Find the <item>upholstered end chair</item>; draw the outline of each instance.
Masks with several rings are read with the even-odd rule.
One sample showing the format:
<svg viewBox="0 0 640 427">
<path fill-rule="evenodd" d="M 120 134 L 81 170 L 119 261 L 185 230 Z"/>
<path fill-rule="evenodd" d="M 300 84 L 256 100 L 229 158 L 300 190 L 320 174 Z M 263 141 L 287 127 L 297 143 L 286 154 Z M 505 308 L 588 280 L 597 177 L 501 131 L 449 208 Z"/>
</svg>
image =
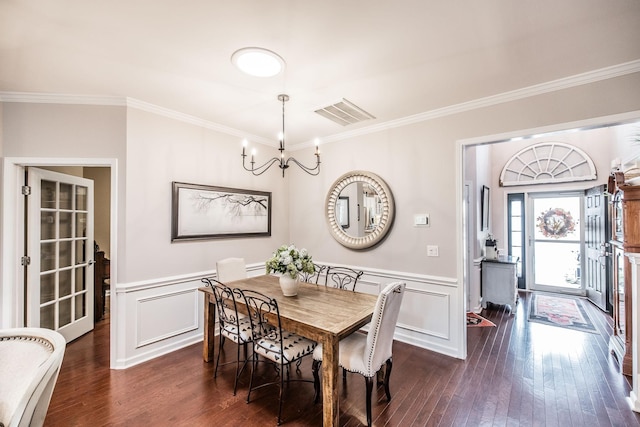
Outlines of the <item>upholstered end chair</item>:
<svg viewBox="0 0 640 427">
<path fill-rule="evenodd" d="M 244 258 L 227 258 L 216 262 L 216 268 L 217 280 L 225 284 L 229 282 L 242 279 L 247 278 L 246 264 Z"/>
<path fill-rule="evenodd" d="M 61 334 L 52 330 L 40 328 L 14 328 L 0 330 L 0 425 L 7 427 L 38 427 L 43 425 L 62 362 L 67 342 Z"/>
<path fill-rule="evenodd" d="M 356 332 L 341 340 L 339 344 L 339 364 L 344 370 L 364 375 L 366 386 L 366 401 L 367 425 L 371 427 L 371 398 L 374 378 L 385 363 L 384 385 L 387 398 L 390 402 L 391 398 L 389 383 L 392 365 L 392 347 L 394 333 L 406 284 L 402 282 L 388 284 L 378 297 L 368 332 L 367 334 Z M 320 388 L 319 369 L 322 359 L 322 345 L 318 344 L 313 353 L 313 368 L 316 396 L 318 402 Z"/>
</svg>

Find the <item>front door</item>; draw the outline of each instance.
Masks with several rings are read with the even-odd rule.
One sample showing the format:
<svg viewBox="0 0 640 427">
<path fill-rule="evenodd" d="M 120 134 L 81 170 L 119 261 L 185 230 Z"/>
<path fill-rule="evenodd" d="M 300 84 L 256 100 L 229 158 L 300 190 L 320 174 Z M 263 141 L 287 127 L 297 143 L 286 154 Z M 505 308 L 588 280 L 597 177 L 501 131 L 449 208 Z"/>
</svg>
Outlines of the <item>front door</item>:
<svg viewBox="0 0 640 427">
<path fill-rule="evenodd" d="M 586 191 L 585 200 L 585 268 L 584 280 L 587 298 L 602 310 L 607 311 L 607 281 L 608 273 L 607 269 L 608 241 L 608 204 L 604 184 L 590 189 Z"/>
<path fill-rule="evenodd" d="M 93 329 L 94 321 L 93 255 L 94 249 L 93 226 L 93 181 L 87 179 L 34 168 L 27 168 L 27 182 L 32 192 L 27 199 L 27 255 L 31 261 L 27 269 L 26 302 L 27 326 L 48 328 L 60 332 L 68 342 Z"/>
<path fill-rule="evenodd" d="M 559 193 L 549 194 L 530 194 L 532 211 L 528 221 L 531 232 L 529 236 L 532 241 L 530 247 L 532 268 L 528 269 L 532 285 L 530 289 L 573 294 L 583 294 L 582 267 L 582 224 L 581 217 L 583 193 Z"/>
</svg>

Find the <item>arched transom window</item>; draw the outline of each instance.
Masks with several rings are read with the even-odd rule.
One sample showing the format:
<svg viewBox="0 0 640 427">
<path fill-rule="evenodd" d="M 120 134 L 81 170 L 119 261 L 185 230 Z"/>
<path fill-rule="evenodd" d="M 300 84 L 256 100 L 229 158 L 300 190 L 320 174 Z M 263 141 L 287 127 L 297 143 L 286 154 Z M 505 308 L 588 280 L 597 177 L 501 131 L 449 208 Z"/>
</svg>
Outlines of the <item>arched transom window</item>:
<svg viewBox="0 0 640 427">
<path fill-rule="evenodd" d="M 508 160 L 500 175 L 500 186 L 507 186 L 557 183 L 593 180 L 597 179 L 595 165 L 588 155 L 578 148 L 565 143 L 555 142 L 546 142 L 530 146 L 521 150 Z"/>
</svg>

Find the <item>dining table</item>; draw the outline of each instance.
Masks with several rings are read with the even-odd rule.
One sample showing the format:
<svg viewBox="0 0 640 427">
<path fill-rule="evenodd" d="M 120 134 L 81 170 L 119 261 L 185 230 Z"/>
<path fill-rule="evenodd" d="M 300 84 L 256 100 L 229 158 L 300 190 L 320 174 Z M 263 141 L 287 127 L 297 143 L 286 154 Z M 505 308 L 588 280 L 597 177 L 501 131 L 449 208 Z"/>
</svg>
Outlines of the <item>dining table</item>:
<svg viewBox="0 0 640 427">
<path fill-rule="evenodd" d="M 355 332 L 371 321 L 377 299 L 376 295 L 338 289 L 331 287 L 301 282 L 296 296 L 283 296 L 277 275 L 261 275 L 225 283 L 227 287 L 260 292 L 277 301 L 283 329 L 293 332 L 323 344 L 322 378 L 323 426 L 339 426 L 339 386 L 338 382 L 339 366 L 339 343 L 341 339 Z M 215 298 L 210 287 L 200 287 L 199 291 L 204 292 L 204 326 L 203 359 L 208 362 L 213 360 L 215 332 Z M 236 299 L 238 311 L 246 311 L 244 300 Z"/>
</svg>

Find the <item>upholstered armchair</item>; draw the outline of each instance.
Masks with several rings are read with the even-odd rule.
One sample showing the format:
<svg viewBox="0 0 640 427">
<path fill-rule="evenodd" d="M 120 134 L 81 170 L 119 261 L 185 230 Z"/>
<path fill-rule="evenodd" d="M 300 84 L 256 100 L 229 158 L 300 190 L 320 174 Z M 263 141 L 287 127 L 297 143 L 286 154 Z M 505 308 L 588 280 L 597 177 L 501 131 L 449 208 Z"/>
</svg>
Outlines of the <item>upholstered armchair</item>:
<svg viewBox="0 0 640 427">
<path fill-rule="evenodd" d="M 61 334 L 52 330 L 40 328 L 15 328 L 0 330 L 0 425 L 8 427 L 38 427 L 43 425 L 62 362 L 67 342 Z"/>
</svg>

